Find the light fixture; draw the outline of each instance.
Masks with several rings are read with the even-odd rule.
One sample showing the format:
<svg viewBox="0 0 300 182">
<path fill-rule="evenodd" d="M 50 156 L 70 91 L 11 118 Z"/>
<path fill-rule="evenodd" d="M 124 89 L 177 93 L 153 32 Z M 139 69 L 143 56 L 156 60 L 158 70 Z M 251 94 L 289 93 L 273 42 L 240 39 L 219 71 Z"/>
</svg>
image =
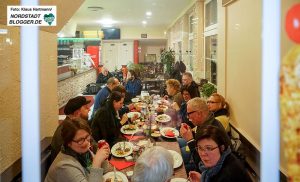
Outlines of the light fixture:
<svg viewBox="0 0 300 182">
<path fill-rule="evenodd" d="M 146 14 L 148 16 L 152 16 L 152 12 L 151 11 L 147 11 Z"/>
<path fill-rule="evenodd" d="M 142 20 L 142 24 L 146 25 L 147 23 L 148 22 L 144 20 L 143 22 Z"/>
<path fill-rule="evenodd" d="M 103 7 L 97 6 L 89 6 L 88 9 L 92 11 L 99 11 L 105 9 Z"/>
<path fill-rule="evenodd" d="M 113 25 L 113 24 L 117 23 L 117 22 L 111 19 L 103 19 L 98 22 L 103 26 L 101 27 L 112 27 Z"/>
</svg>

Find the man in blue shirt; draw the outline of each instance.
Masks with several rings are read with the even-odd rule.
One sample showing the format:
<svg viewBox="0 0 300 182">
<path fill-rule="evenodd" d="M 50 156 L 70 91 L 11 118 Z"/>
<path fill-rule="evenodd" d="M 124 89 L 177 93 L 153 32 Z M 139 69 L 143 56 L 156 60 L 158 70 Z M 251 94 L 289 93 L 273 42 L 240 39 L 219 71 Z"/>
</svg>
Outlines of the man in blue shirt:
<svg viewBox="0 0 300 182">
<path fill-rule="evenodd" d="M 113 77 L 112 77 L 107 80 L 107 85 L 99 91 L 95 97 L 95 99 L 93 111 L 92 115 L 93 117 L 95 113 L 100 107 L 102 102 L 106 100 L 106 99 L 110 94 L 113 88 L 114 88 L 121 83 L 119 81 L 117 78 Z"/>
</svg>

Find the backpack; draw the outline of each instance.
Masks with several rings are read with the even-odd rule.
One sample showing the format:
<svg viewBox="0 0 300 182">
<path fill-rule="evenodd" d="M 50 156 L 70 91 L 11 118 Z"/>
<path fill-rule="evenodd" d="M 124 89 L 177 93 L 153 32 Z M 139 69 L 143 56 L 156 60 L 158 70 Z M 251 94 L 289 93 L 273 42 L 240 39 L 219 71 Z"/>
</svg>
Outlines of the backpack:
<svg viewBox="0 0 300 182">
<path fill-rule="evenodd" d="M 91 83 L 87 85 L 86 88 L 85 92 L 83 93 L 86 95 L 94 95 L 98 93 L 99 91 L 100 89 L 101 91 L 101 84 L 93 83 Z"/>
</svg>

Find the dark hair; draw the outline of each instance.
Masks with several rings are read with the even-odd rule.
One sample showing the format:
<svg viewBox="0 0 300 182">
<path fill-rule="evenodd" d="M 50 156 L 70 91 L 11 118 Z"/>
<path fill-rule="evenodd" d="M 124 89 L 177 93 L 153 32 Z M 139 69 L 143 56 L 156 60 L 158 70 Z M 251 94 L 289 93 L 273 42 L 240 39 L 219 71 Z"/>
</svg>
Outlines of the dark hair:
<svg viewBox="0 0 300 182">
<path fill-rule="evenodd" d="M 182 95 L 184 91 L 186 91 L 190 94 L 191 98 L 197 97 L 196 93 L 195 92 L 191 90 L 191 88 L 186 85 L 185 85 L 181 87 L 181 93 Z"/>
<path fill-rule="evenodd" d="M 111 102 L 116 101 L 120 101 L 123 97 L 124 99 L 124 95 L 122 95 L 122 93 L 117 91 L 112 91 L 111 96 L 110 94 L 110 98 Z"/>
<path fill-rule="evenodd" d="M 129 70 L 129 71 L 132 77 L 133 75 L 135 79 L 138 77 L 135 71 L 133 70 Z"/>
<path fill-rule="evenodd" d="M 220 153 L 221 153 L 226 150 L 227 150 L 227 148 L 231 146 L 230 142 L 226 133 L 226 132 L 217 127 L 211 125 L 207 125 L 207 126 L 202 127 L 198 133 L 197 131 L 196 138 L 196 143 L 201 140 L 204 139 L 212 139 L 219 147 L 223 145 L 224 146 L 224 150 L 222 152 L 220 147 Z"/>
<path fill-rule="evenodd" d="M 115 87 L 112 89 L 112 91 L 116 91 L 122 93 L 126 93 L 126 90 L 124 86 L 123 85 L 119 85 Z"/>
<path fill-rule="evenodd" d="M 81 129 L 82 129 L 91 134 L 91 130 L 86 120 L 79 118 L 73 118 L 75 119 L 67 120 L 63 121 L 62 126 L 61 136 L 62 136 L 64 146 L 66 146 L 72 141 L 75 136 L 77 131 Z"/>
</svg>

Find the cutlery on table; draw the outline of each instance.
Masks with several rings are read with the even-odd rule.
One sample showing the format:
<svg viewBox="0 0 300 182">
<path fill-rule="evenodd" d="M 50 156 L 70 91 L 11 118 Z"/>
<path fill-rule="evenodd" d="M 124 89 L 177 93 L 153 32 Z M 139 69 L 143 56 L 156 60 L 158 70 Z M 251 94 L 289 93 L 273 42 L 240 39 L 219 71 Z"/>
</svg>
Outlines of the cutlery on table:
<svg viewBox="0 0 300 182">
<path fill-rule="evenodd" d="M 116 169 L 114 165 L 114 182 L 115 182 L 119 181 L 117 180 Z"/>
</svg>

